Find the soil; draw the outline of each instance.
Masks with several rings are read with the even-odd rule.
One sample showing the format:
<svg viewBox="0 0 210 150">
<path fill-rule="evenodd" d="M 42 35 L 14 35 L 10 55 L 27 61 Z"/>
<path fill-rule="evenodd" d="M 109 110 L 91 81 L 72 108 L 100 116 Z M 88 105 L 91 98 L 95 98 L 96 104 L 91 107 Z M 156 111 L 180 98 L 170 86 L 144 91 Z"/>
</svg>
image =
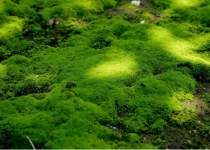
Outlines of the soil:
<svg viewBox="0 0 210 150">
<path fill-rule="evenodd" d="M 170 124 L 166 126 L 164 131 L 156 135 L 146 133 L 140 135 L 145 143 L 148 144 L 160 145 L 164 148 L 171 149 L 187 149 L 194 148 L 192 149 L 206 148 L 210 148 L 210 131 L 208 132 L 202 133 L 202 126 L 207 125 L 205 126 L 210 126 L 210 111 L 209 104 L 202 100 L 200 97 L 206 93 L 210 94 L 210 82 L 204 83 L 199 82 L 197 88 L 195 92 L 194 98 L 192 101 L 188 101 L 181 103 L 183 104 L 182 108 L 184 109 L 185 107 L 192 108 L 196 112 L 197 116 L 197 124 L 194 124 L 192 128 L 190 129 L 174 127 Z M 149 0 L 142 0 L 143 5 L 138 5 L 140 6 L 135 5 L 133 9 L 129 9 L 129 5 L 131 2 L 131 0 L 127 0 L 125 5 L 119 5 L 114 9 L 110 9 L 106 11 L 106 15 L 112 17 L 119 15 L 123 15 L 127 16 L 130 23 L 136 23 L 138 20 L 139 24 L 142 20 L 142 13 L 139 13 L 138 11 L 150 13 L 152 19 L 148 20 L 145 20 L 145 22 L 150 23 L 157 22 L 164 17 L 162 13 L 157 10 Z M 125 113 L 120 115 L 123 119 L 128 115 Z M 203 120 L 209 120 L 206 122 Z M 139 20 L 136 18 L 140 18 Z"/>
<path fill-rule="evenodd" d="M 144 12 L 146 12 L 150 14 L 151 15 L 151 19 L 149 20 L 145 20 L 145 22 L 150 23 L 154 22 L 158 22 L 163 16 L 160 11 L 157 10 L 150 1 L 146 0 L 141 0 L 142 4 L 138 6 L 137 5 L 133 5 L 133 9 L 130 9 L 129 6 L 131 2 L 131 0 L 127 0 L 126 3 L 126 4 L 116 6 L 116 8 L 114 9 L 110 9 L 106 11 L 106 15 L 108 16 L 109 15 L 113 18 L 115 16 L 119 15 L 123 15 L 127 16 L 130 23 L 134 23 L 139 22 L 139 23 L 145 19 L 142 18 L 142 14 Z M 138 11 L 142 11 L 142 13 L 139 13 Z"/>
<path fill-rule="evenodd" d="M 174 127 L 170 125 L 167 125 L 164 131 L 161 133 L 157 135 L 147 134 L 142 134 L 143 139 L 145 143 L 150 144 L 154 144 L 161 145 L 165 148 L 170 149 L 188 149 L 192 148 L 193 149 L 206 148 L 210 148 L 210 130 L 202 135 L 202 127 L 205 126 L 210 126 L 210 111 L 209 104 L 201 99 L 200 96 L 204 95 L 206 93 L 210 94 L 210 83 L 203 83 L 199 82 L 197 87 L 196 92 L 192 101 L 183 102 L 183 108 L 186 107 L 191 108 L 196 112 L 197 116 L 197 124 L 194 124 L 192 128 L 190 129 Z M 158 143 L 158 138 L 159 138 L 164 141 L 162 141 Z M 207 120 L 209 121 L 204 121 Z"/>
</svg>

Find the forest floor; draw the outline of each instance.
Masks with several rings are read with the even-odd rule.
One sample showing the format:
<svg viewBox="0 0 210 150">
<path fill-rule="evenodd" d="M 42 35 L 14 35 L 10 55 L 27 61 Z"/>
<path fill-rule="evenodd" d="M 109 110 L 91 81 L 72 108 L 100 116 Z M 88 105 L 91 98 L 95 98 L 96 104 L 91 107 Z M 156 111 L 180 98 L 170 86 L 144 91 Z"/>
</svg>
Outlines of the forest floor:
<svg viewBox="0 0 210 150">
<path fill-rule="evenodd" d="M 29 136 L 37 148 L 86 148 L 129 149 L 154 148 L 183 149 L 188 148 L 199 149 L 210 148 L 210 83 L 208 77 L 210 73 L 210 57 L 208 41 L 210 28 L 196 22 L 189 21 L 177 12 L 178 15 L 173 18 L 163 17 L 165 13 L 158 5 L 154 6 L 149 0 L 142 0 L 141 6 L 133 5 L 130 0 L 126 0 L 114 7 L 85 16 L 80 8 L 86 7 L 93 11 L 92 7 L 75 1 L 75 11 L 80 11 L 80 15 L 71 16 L 73 3 L 69 2 L 67 14 L 71 17 L 65 19 L 58 15 L 54 15 L 49 18 L 35 21 L 28 19 L 20 29 L 20 37 L 12 38 L 4 45 L 0 46 L 0 50 L 6 57 L 1 57 L 2 61 L 0 65 L 0 113 L 0 148 L 27 148 L 32 147 L 25 136 Z M 55 22 L 49 27 L 46 23 L 51 19 L 60 19 L 59 23 Z M 21 19 L 16 15 L 11 19 L 17 24 Z M 87 0 L 90 4 L 94 4 L 95 0 Z M 5 29 L 0 27 L 2 34 Z M 40 14 L 46 12 L 41 9 Z M 42 8 L 37 4 L 36 8 Z M 201 77 L 207 79 L 201 81 Z"/>
<path fill-rule="evenodd" d="M 202 126 L 204 126 L 206 120 L 210 120 L 210 105 L 200 97 L 207 93 L 210 94 L 210 82 L 198 82 L 198 86 L 197 87 L 196 92 L 192 101 L 186 101 L 182 102 L 182 106 L 183 110 L 187 107 L 190 109 L 193 109 L 196 113 L 198 122 L 192 126 L 194 127 L 190 129 L 175 127 L 167 125 L 167 126 L 164 131 L 157 135 L 149 134 L 141 134 L 142 138 L 143 136 L 143 141 L 147 144 L 162 145 L 167 148 L 170 149 L 185 149 L 190 147 L 193 148 L 199 148 L 203 145 L 207 146 L 205 147 L 210 147 L 210 130 L 205 134 L 201 135 L 202 130 Z M 155 10 L 153 5 L 150 1 L 146 0 L 141 0 L 142 4 L 138 6 L 136 5 L 131 5 L 131 0 L 127 0 L 125 4 L 120 5 L 116 6 L 117 7 L 113 9 L 109 9 L 106 11 L 106 15 L 111 17 L 112 18 L 115 16 L 119 15 L 123 15 L 127 16 L 130 23 L 136 23 L 137 17 L 140 18 L 139 23 L 144 20 L 145 22 L 150 23 L 156 22 L 160 21 L 163 17 L 163 15 L 160 11 L 156 10 Z M 137 10 L 142 10 L 142 12 L 146 12 L 150 14 L 152 19 L 146 20 L 141 17 L 143 15 Z M 128 115 L 125 112 L 123 115 L 122 113 L 122 118 L 124 118 Z"/>
<path fill-rule="evenodd" d="M 154 8 L 153 4 L 150 1 L 146 0 L 142 0 L 140 5 L 131 4 L 131 0 L 127 0 L 125 4 L 122 4 L 115 7 L 114 9 L 110 9 L 106 10 L 106 14 L 111 16 L 112 17 L 119 15 L 123 15 L 127 16 L 130 23 L 139 23 L 144 20 L 145 22 L 149 23 L 158 22 L 161 18 L 162 20 L 163 14 L 162 15 L 161 12 Z M 149 13 L 151 15 L 151 19 L 146 19 L 142 18 L 142 13 L 144 12 Z M 140 19 L 135 19 L 138 18 Z M 136 22 L 137 21 L 139 22 Z"/>
<path fill-rule="evenodd" d="M 196 113 L 198 122 L 194 124 L 192 128 L 189 129 L 176 127 L 172 126 L 167 126 L 164 131 L 157 135 L 149 134 L 142 134 L 143 140 L 144 138 L 145 143 L 150 144 L 160 144 L 166 146 L 166 148 L 171 149 L 186 149 L 190 147 L 194 149 L 196 149 L 200 148 L 200 146 L 204 145 L 209 148 L 210 146 L 210 130 L 205 134 L 201 135 L 202 133 L 202 126 L 206 126 L 208 120 L 210 120 L 210 107 L 209 103 L 208 103 L 203 100 L 202 100 L 201 96 L 207 93 L 210 94 L 210 83 L 205 83 L 199 82 L 198 86 L 196 90 L 197 91 L 192 101 L 188 101 L 181 103 L 183 104 L 182 108 L 189 107 L 187 108 L 193 109 Z"/>
</svg>

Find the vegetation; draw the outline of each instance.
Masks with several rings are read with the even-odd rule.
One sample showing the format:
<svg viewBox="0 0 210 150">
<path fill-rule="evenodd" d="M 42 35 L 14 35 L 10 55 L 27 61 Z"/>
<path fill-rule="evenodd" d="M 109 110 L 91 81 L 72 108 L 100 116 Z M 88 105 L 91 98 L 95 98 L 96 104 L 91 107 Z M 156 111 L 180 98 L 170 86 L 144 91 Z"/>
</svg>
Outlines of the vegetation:
<svg viewBox="0 0 210 150">
<path fill-rule="evenodd" d="M 210 39 L 210 2 L 203 0 L 152 0 L 154 7 L 162 11 L 163 17 L 158 21 L 150 24 L 130 23 L 125 15 L 117 15 L 111 18 L 106 15 L 106 9 L 114 10 L 117 4 L 124 5 L 126 1 L 104 0 L 67 0 L 63 1 L 57 0 L 0 0 L 0 115 L 0 148 L 25 149 L 30 149 L 31 145 L 26 137 L 29 136 L 36 148 L 64 149 L 85 148 L 104 148 L 108 149 L 123 148 L 133 149 L 146 148 L 162 148 L 161 144 L 168 143 L 160 138 L 149 144 L 145 144 L 142 134 L 159 134 L 169 125 L 176 127 L 191 129 L 197 120 L 195 111 L 186 107 L 182 108 L 182 101 L 192 101 L 198 81 L 205 81 L 210 74 L 210 55 L 209 51 Z M 149 20 L 153 18 L 151 13 L 134 10 L 137 14 L 142 14 L 142 19 Z M 77 84 L 70 88 L 65 87 L 69 81 Z M 52 25 L 46 25 L 52 17 L 54 21 Z M 205 126 L 202 130 L 207 133 L 210 126 Z M 209 94 L 202 97 L 209 102 Z M 135 5 L 129 4 L 130 11 L 134 9 Z"/>
</svg>

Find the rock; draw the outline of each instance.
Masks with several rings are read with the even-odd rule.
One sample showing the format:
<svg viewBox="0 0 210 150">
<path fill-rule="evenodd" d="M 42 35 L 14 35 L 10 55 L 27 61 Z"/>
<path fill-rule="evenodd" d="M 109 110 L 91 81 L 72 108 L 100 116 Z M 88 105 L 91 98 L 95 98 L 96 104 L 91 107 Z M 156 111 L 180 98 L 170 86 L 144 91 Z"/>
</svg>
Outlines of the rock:
<svg viewBox="0 0 210 150">
<path fill-rule="evenodd" d="M 76 84 L 72 82 L 68 82 L 66 86 L 66 88 L 70 88 L 76 85 Z"/>
<path fill-rule="evenodd" d="M 141 1 L 139 0 L 132 0 L 131 3 L 137 5 L 138 7 L 141 3 Z"/>
<path fill-rule="evenodd" d="M 190 144 L 193 143 L 189 140 L 186 141 Z"/>
<path fill-rule="evenodd" d="M 57 24 L 55 25 L 59 24 L 58 18 L 52 18 L 48 20 L 47 19 L 46 26 L 50 26 L 51 29 L 54 24 Z"/>
<path fill-rule="evenodd" d="M 59 24 L 59 21 L 56 21 L 55 23 L 56 25 Z"/>
<path fill-rule="evenodd" d="M 160 14 L 162 13 L 158 13 L 157 12 L 156 17 L 160 17 Z"/>
<path fill-rule="evenodd" d="M 52 27 L 55 21 L 55 18 L 53 18 L 48 20 L 47 19 L 46 25 L 49 26 L 50 26 L 50 29 Z"/>
<path fill-rule="evenodd" d="M 144 20 L 139 23 L 143 24 L 145 23 L 145 22 Z"/>
<path fill-rule="evenodd" d="M 104 126 L 111 129 L 115 132 L 120 132 L 118 128 L 116 127 L 115 127 L 109 125 Z"/>
</svg>

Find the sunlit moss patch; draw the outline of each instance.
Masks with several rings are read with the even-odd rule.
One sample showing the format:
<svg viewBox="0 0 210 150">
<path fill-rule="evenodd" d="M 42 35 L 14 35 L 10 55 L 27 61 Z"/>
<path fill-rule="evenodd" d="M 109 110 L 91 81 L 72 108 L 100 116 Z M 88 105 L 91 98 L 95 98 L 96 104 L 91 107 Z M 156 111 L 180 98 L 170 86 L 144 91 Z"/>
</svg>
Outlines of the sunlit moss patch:
<svg viewBox="0 0 210 150">
<path fill-rule="evenodd" d="M 154 27 L 149 31 L 152 40 L 157 42 L 161 44 L 165 49 L 167 51 L 171 53 L 177 57 L 181 59 L 191 61 L 189 62 L 200 63 L 210 65 L 210 63 L 201 57 L 200 57 L 193 51 L 196 47 L 192 41 L 191 42 L 182 38 L 178 38 L 172 34 L 171 34 L 170 30 L 165 29 L 161 27 Z M 206 38 L 205 40 L 207 40 Z"/>
<path fill-rule="evenodd" d="M 106 54 L 104 55 L 108 55 L 107 57 L 111 56 L 112 58 L 111 60 L 102 62 L 98 65 L 92 68 L 88 71 L 87 75 L 92 78 L 102 78 L 106 77 L 110 78 L 115 77 L 122 77 L 128 75 L 133 75 L 135 74 L 135 70 L 136 64 L 134 60 L 135 59 L 131 57 L 133 56 L 129 56 L 129 54 L 124 54 L 126 53 L 119 51 L 121 50 L 112 50 L 116 52 L 114 53 Z"/>
<path fill-rule="evenodd" d="M 20 19 L 16 17 L 10 17 L 9 19 L 9 23 L 6 23 L 0 24 L 0 40 L 3 41 L 12 37 L 16 34 L 20 34 L 20 33 L 22 30 L 22 19 Z"/>
</svg>

